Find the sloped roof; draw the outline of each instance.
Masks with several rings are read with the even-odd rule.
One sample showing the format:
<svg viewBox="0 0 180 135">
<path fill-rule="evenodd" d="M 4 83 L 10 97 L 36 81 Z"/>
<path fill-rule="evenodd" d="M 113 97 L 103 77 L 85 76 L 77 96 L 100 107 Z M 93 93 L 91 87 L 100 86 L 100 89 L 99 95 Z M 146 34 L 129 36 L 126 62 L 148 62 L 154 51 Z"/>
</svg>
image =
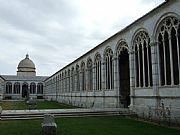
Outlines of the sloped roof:
<svg viewBox="0 0 180 135">
<path fill-rule="evenodd" d="M 23 76 L 9 75 L 0 75 L 5 81 L 43 81 L 47 78 L 49 77 L 47 76 Z"/>
<path fill-rule="evenodd" d="M 101 46 L 106 42 L 116 36 L 120 33 L 129 29 L 134 25 L 140 21 L 144 18 L 150 15 L 155 12 L 163 6 L 164 6 L 170 3 L 171 2 L 177 1 L 175 0 L 164 0 L 164 2 L 163 2 L 158 6 L 153 9 L 144 15 L 128 25 L 124 28 L 113 35 L 105 40 L 101 43 L 96 46 L 81 56 L 76 59 L 75 60 L 64 67 L 56 72 L 52 75 L 47 78 L 46 79 L 45 81 L 52 77 L 53 76 L 66 68 L 70 65 L 74 63 L 86 55 L 90 53 L 96 49 L 97 48 Z"/>
</svg>

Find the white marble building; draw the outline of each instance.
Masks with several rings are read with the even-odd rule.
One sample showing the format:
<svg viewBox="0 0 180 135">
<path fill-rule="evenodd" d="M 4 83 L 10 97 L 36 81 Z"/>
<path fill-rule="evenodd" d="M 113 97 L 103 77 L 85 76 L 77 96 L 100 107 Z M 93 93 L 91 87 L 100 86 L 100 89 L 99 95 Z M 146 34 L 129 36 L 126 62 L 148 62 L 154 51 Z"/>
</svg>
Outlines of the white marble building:
<svg viewBox="0 0 180 135">
<path fill-rule="evenodd" d="M 18 68 L 17 75 L 0 75 L 0 100 L 5 99 L 24 99 L 28 97 L 38 98 L 39 99 L 44 98 L 43 90 L 44 88 L 44 83 L 43 81 L 48 77 L 44 76 L 36 76 L 35 65 L 31 59 L 29 59 L 29 55 L 27 54 L 25 59 L 22 60 L 18 65 L 17 70 Z"/>
<path fill-rule="evenodd" d="M 152 108 L 152 115 L 156 115 L 158 108 L 163 109 L 171 109 L 171 113 L 178 118 L 180 118 L 180 33 L 180 0 L 167 0 L 157 7 L 120 31 L 74 61 L 58 71 L 45 80 L 45 95 L 47 99 L 87 107 L 129 107 L 139 114 L 148 115 L 148 114 Z"/>
</svg>

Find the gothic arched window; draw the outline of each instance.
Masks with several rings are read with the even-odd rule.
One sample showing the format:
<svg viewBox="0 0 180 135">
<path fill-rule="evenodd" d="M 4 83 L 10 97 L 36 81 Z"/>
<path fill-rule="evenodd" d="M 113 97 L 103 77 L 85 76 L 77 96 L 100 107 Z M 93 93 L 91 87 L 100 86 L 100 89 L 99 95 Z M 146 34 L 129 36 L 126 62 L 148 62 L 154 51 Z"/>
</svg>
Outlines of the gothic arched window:
<svg viewBox="0 0 180 135">
<path fill-rule="evenodd" d="M 82 81 L 81 79 L 82 83 L 82 90 L 85 91 L 86 89 L 86 82 L 85 69 L 85 63 L 83 62 L 81 63 L 81 67 L 82 79 L 81 77 Z"/>
<path fill-rule="evenodd" d="M 71 80 L 72 92 L 76 90 L 74 88 L 75 86 L 75 80 L 74 71 L 74 67 L 72 67 L 71 72 Z"/>
<path fill-rule="evenodd" d="M 19 94 L 20 92 L 20 83 L 18 82 L 17 81 L 14 85 L 14 94 Z"/>
<path fill-rule="evenodd" d="M 30 94 L 35 94 L 36 92 L 36 84 L 35 83 L 31 83 L 30 86 Z"/>
<path fill-rule="evenodd" d="M 80 91 L 80 85 L 79 72 L 79 65 L 76 65 L 76 91 Z"/>
<path fill-rule="evenodd" d="M 42 83 L 38 83 L 37 86 L 37 94 L 43 94 L 43 84 Z"/>
<path fill-rule="evenodd" d="M 136 76 L 135 74 L 136 87 L 148 87 L 152 86 L 152 70 L 151 53 L 151 48 L 149 44 L 150 44 L 150 39 L 147 32 L 143 31 L 141 31 L 137 33 L 134 40 L 135 59 L 135 64 Z"/>
<path fill-rule="evenodd" d="M 92 61 L 93 60 L 89 59 L 87 61 L 87 68 L 88 76 L 87 80 L 88 78 L 88 84 L 87 82 L 88 87 L 87 85 L 88 90 L 93 90 L 93 72 Z"/>
<path fill-rule="evenodd" d="M 108 48 L 105 53 L 105 69 L 106 73 L 105 71 L 106 85 L 106 89 L 113 89 L 113 80 L 114 82 L 113 77 L 113 63 L 112 59 L 113 57 L 113 53 L 111 49 L 109 48 Z"/>
<path fill-rule="evenodd" d="M 68 92 L 72 91 L 70 89 L 71 86 L 70 81 L 70 68 L 68 71 Z"/>
<path fill-rule="evenodd" d="M 8 94 L 12 94 L 12 83 L 11 82 L 7 82 L 6 85 L 6 93 Z"/>
<path fill-rule="evenodd" d="M 174 17 L 166 17 L 160 24 L 158 27 L 157 39 L 159 44 L 158 46 L 159 58 L 160 76 L 160 85 L 176 85 L 180 84 L 180 45 L 179 47 L 180 39 L 180 20 Z"/>
<path fill-rule="evenodd" d="M 96 90 L 101 90 L 101 58 L 100 54 L 97 54 L 95 58 L 95 74 L 96 86 Z"/>
<path fill-rule="evenodd" d="M 67 71 L 65 71 L 64 84 L 65 85 L 64 92 L 67 92 Z"/>
</svg>

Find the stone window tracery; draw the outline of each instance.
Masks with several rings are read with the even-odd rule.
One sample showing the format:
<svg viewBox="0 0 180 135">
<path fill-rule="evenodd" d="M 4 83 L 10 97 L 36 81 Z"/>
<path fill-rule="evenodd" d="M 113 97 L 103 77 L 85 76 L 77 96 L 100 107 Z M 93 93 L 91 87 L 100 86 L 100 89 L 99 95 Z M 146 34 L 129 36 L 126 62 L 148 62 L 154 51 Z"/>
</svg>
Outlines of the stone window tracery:
<svg viewBox="0 0 180 135">
<path fill-rule="evenodd" d="M 70 84 L 71 86 L 70 81 L 70 68 L 68 71 L 68 92 L 72 91 L 70 89 Z"/>
<path fill-rule="evenodd" d="M 111 49 L 110 48 L 106 50 L 105 55 L 105 69 L 106 73 L 105 71 L 106 85 L 106 89 L 113 89 L 113 63 L 112 59 L 113 57 L 113 53 Z"/>
<path fill-rule="evenodd" d="M 79 65 L 76 65 L 76 91 L 80 91 L 80 85 L 79 72 Z"/>
<path fill-rule="evenodd" d="M 134 40 L 135 59 L 135 70 L 136 70 L 135 78 L 136 84 L 135 82 L 136 87 L 148 87 L 152 86 L 152 69 L 151 54 L 150 39 L 147 32 L 143 31 L 141 31 L 137 33 Z"/>
<path fill-rule="evenodd" d="M 175 17 L 174 17 L 168 16 L 170 17 L 166 17 L 160 24 L 158 28 L 158 32 L 157 36 L 158 43 L 159 59 L 160 75 L 160 79 L 159 81 L 161 86 L 172 85 L 176 85 L 180 84 L 180 49 L 179 45 L 180 39 L 180 20 L 179 20 Z"/>
<path fill-rule="evenodd" d="M 86 82 L 85 69 L 85 63 L 83 62 L 82 61 L 81 66 L 82 80 L 82 90 L 85 91 L 86 89 Z"/>
<path fill-rule="evenodd" d="M 74 68 L 72 68 L 71 71 L 71 80 L 72 92 L 74 91 L 75 85 L 74 70 Z"/>
<path fill-rule="evenodd" d="M 60 93 L 62 93 L 62 76 L 60 72 Z"/>
<path fill-rule="evenodd" d="M 58 73 L 57 80 L 57 90 L 59 93 L 60 84 L 59 86 L 60 82 L 59 84 L 60 80 L 60 77 Z"/>
<path fill-rule="evenodd" d="M 65 87 L 64 92 L 67 92 L 67 71 L 65 71 L 65 75 L 64 79 Z"/>
<path fill-rule="evenodd" d="M 88 81 L 88 87 L 87 85 L 88 90 L 93 90 L 93 74 L 92 61 L 91 59 L 88 59 L 87 64 L 88 78 L 87 77 Z"/>
<path fill-rule="evenodd" d="M 96 90 L 101 90 L 101 58 L 100 54 L 97 54 L 95 58 L 95 74 L 96 86 Z"/>
<path fill-rule="evenodd" d="M 62 73 L 62 80 L 61 78 L 62 84 L 62 93 L 64 93 L 64 73 Z"/>
</svg>

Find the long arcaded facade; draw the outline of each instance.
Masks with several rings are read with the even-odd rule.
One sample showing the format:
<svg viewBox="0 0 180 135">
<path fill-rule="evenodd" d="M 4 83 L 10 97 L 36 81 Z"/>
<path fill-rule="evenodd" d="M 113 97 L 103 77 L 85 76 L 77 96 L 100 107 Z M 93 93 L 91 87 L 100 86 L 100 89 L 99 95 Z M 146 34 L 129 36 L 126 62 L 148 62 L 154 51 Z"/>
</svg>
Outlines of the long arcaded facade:
<svg viewBox="0 0 180 135">
<path fill-rule="evenodd" d="M 148 115 L 150 107 L 153 110 L 152 115 L 156 114 L 155 110 L 159 108 L 165 108 L 170 110 L 175 117 L 180 117 L 180 7 L 180 0 L 173 0 L 169 1 L 166 1 L 153 10 L 148 13 L 97 46 L 85 54 L 63 68 L 45 80 L 45 99 L 63 102 L 84 107 L 100 108 L 105 107 L 128 107 L 139 114 Z"/>
</svg>

